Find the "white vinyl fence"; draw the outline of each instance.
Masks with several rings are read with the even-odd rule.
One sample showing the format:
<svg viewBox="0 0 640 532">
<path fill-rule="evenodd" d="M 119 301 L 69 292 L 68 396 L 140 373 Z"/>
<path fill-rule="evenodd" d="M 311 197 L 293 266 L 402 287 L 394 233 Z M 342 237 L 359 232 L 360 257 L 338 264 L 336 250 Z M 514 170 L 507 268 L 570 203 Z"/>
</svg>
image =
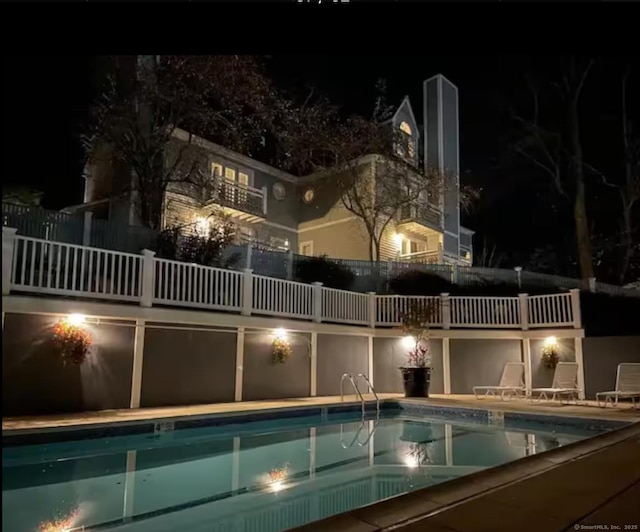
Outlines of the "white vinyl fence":
<svg viewBox="0 0 640 532">
<path fill-rule="evenodd" d="M 5 228 L 3 232 L 3 295 L 18 293 L 50 295 L 136 303 L 148 307 L 153 305 L 236 312 L 248 315 L 252 314 L 375 327 L 397 327 L 406 313 L 415 309 L 428 310 L 431 326 L 446 328 L 492 328 L 579 327 L 579 290 L 575 289 L 568 293 L 539 296 L 500 297 L 416 296 L 389 296 L 346 291 L 323 287 L 320 283 L 307 284 L 254 274 L 248 268 L 241 272 L 156 258 L 152 251 L 145 250 L 139 255 L 20 236 Z"/>
</svg>

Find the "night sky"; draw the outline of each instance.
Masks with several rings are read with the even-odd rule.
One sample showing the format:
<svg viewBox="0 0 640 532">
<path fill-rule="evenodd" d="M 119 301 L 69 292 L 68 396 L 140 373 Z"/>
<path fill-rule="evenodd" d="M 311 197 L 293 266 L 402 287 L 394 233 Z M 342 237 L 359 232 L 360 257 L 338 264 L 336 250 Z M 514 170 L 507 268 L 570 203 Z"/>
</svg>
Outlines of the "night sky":
<svg viewBox="0 0 640 532">
<path fill-rule="evenodd" d="M 540 205 L 547 204 L 548 187 L 532 187 L 525 175 L 513 176 L 495 167 L 503 149 L 500 143 L 506 127 L 500 105 L 504 95 L 518 86 L 522 74 L 513 67 L 523 61 L 517 57 L 483 56 L 398 56 L 319 56 L 272 56 L 269 60 L 269 71 L 277 84 L 284 86 L 307 84 L 316 86 L 333 101 L 351 111 L 371 115 L 377 79 L 386 78 L 390 103 L 399 103 L 404 95 L 409 95 L 418 122 L 422 115 L 422 81 L 440 72 L 458 86 L 460 101 L 460 151 L 462 178 L 483 189 L 483 198 L 473 213 L 463 218 L 463 223 L 477 231 L 476 244 L 485 237 L 526 257 L 536 245 L 545 242 L 545 234 L 539 230 L 541 220 L 535 220 Z M 44 207 L 58 208 L 82 202 L 82 177 L 83 155 L 79 140 L 89 103 L 95 94 L 94 58 L 87 56 L 59 56 L 5 57 L 2 108 L 3 147 L 10 156 L 2 158 L 3 183 L 30 185 L 45 191 Z"/>
</svg>

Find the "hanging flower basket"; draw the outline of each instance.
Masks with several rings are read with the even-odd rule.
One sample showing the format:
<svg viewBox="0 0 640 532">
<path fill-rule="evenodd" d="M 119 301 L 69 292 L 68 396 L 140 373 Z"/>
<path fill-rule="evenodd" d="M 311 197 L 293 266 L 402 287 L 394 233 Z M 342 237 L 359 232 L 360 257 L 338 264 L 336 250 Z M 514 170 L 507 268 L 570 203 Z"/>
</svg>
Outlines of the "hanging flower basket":
<svg viewBox="0 0 640 532">
<path fill-rule="evenodd" d="M 292 349 L 290 343 L 285 339 L 277 338 L 273 340 L 272 349 L 273 363 L 285 363 L 289 359 L 292 354 Z"/>
<path fill-rule="evenodd" d="M 63 320 L 56 323 L 53 328 L 53 346 L 57 353 L 62 359 L 64 365 L 70 364 L 81 365 L 86 359 L 90 351 L 92 344 L 92 340 L 91 336 L 82 326 L 70 324 L 67 320 Z"/>
<path fill-rule="evenodd" d="M 559 361 L 559 356 L 558 349 L 556 345 L 548 345 L 543 347 L 542 352 L 542 360 L 545 367 L 549 369 L 555 369 Z"/>
</svg>

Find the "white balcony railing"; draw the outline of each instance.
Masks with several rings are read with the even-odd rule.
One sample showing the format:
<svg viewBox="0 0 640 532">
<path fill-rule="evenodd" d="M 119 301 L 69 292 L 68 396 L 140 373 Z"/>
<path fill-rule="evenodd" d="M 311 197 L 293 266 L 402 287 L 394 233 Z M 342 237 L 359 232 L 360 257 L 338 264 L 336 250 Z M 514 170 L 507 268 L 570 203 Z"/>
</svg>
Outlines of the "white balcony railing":
<svg viewBox="0 0 640 532">
<path fill-rule="evenodd" d="M 576 288 L 569 293 L 538 296 L 501 297 L 433 296 L 383 296 L 325 288 L 320 283 L 308 284 L 255 275 L 248 269 L 240 272 L 157 258 L 152 251 L 145 250 L 139 255 L 43 240 L 15 235 L 15 229 L 3 228 L 3 295 L 25 293 L 138 303 L 142 306 L 170 306 L 286 317 L 296 319 L 377 327 L 396 327 L 401 324 L 403 314 L 416 305 L 429 305 L 433 310 L 431 323 L 434 327 L 451 328 L 516 328 L 569 327 L 580 328 L 579 292 Z"/>
<path fill-rule="evenodd" d="M 216 179 L 213 184 L 208 202 L 213 203 L 238 211 L 261 217 L 265 216 L 267 212 L 267 195 L 266 188 L 258 189 L 247 185 L 243 185 L 224 179 Z"/>
</svg>

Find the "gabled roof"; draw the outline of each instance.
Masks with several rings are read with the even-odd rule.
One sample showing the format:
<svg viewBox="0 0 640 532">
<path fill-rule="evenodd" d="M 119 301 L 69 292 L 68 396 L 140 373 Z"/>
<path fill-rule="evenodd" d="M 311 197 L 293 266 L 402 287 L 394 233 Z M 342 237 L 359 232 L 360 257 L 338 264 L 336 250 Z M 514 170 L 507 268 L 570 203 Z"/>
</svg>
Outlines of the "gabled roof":
<svg viewBox="0 0 640 532">
<path fill-rule="evenodd" d="M 398 107 L 396 111 L 390 120 L 395 122 L 397 116 L 405 105 L 405 103 L 407 107 L 410 115 L 417 129 L 420 126 L 416 119 L 412 109 L 408 95 L 405 95 L 401 103 Z"/>
</svg>

